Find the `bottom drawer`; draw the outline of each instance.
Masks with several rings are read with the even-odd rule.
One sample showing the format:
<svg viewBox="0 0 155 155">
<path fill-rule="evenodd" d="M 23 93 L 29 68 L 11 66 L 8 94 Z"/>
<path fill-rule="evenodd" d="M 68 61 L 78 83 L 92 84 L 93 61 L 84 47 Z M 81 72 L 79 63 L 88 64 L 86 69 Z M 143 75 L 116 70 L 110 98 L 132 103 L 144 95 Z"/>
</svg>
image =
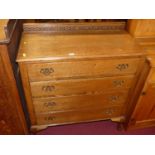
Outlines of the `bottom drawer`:
<svg viewBox="0 0 155 155">
<path fill-rule="evenodd" d="M 82 122 L 89 121 L 98 120 L 109 119 L 114 117 L 118 117 L 124 115 L 124 109 L 121 107 L 112 107 L 114 108 L 110 108 L 95 110 L 90 110 L 72 111 L 63 112 L 51 113 L 37 114 L 37 124 L 40 125 L 45 125 L 49 124 L 54 125 L 70 123 Z"/>
</svg>

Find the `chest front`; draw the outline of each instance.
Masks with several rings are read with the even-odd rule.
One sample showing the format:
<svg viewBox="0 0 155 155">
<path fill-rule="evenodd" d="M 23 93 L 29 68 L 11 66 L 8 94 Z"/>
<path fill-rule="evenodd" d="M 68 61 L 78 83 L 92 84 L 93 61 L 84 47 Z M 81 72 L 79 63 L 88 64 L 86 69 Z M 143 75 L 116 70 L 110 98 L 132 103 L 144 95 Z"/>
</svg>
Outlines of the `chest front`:
<svg viewBox="0 0 155 155">
<path fill-rule="evenodd" d="M 142 68 L 144 64 L 144 56 L 138 47 L 134 46 L 129 35 L 124 35 L 117 36 L 109 35 L 67 35 L 63 36 L 59 35 L 54 36 L 34 34 L 24 34 L 22 40 L 19 50 L 17 61 L 18 61 L 26 99 L 31 121 L 31 126 L 35 128 L 42 126 L 51 126 L 65 124 L 103 120 L 108 119 L 122 121 L 122 118 L 125 118 L 129 102 Z"/>
</svg>

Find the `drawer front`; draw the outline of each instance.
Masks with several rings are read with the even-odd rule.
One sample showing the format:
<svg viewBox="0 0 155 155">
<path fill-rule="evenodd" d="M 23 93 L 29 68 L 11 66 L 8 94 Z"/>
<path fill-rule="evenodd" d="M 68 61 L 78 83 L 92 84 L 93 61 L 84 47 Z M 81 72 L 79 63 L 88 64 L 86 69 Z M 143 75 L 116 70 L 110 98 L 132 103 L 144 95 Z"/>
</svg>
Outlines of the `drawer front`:
<svg viewBox="0 0 155 155">
<path fill-rule="evenodd" d="M 34 104 L 35 112 L 38 113 L 56 111 L 62 111 L 69 110 L 84 109 L 84 108 L 88 109 L 108 107 L 115 106 L 124 105 L 127 99 L 128 93 L 128 91 L 124 91 L 120 92 L 116 92 L 103 94 L 93 95 L 85 95 L 75 96 L 63 97 L 47 98 L 41 99 L 43 98 L 38 99 L 34 99 L 33 104 Z"/>
<path fill-rule="evenodd" d="M 62 112 L 56 113 L 52 113 L 40 114 L 36 115 L 37 119 L 37 123 L 38 125 L 53 124 L 53 125 L 69 123 L 90 121 L 97 120 L 109 119 L 113 117 L 117 117 L 125 115 L 124 114 L 124 110 L 122 108 L 116 107 L 112 107 L 114 108 L 109 108 L 97 110 L 92 110 L 74 111 Z"/>
<path fill-rule="evenodd" d="M 75 77 L 94 76 L 106 76 L 128 74 L 133 74 L 136 72 L 139 61 L 138 57 L 133 59 L 125 59 L 97 60 L 82 61 L 64 62 L 42 63 L 34 64 L 28 64 L 28 74 L 31 82 L 32 81 L 39 81 L 57 79 L 61 79 L 71 77 Z"/>
<path fill-rule="evenodd" d="M 72 80 L 55 81 L 41 82 L 30 82 L 32 94 L 33 97 L 42 97 L 59 96 L 68 95 L 79 94 L 83 94 L 98 93 L 102 93 L 109 90 L 109 91 L 115 89 L 117 90 L 130 88 L 133 80 L 134 76 L 122 76 L 118 77 L 110 77 L 106 78 L 94 79 Z"/>
</svg>

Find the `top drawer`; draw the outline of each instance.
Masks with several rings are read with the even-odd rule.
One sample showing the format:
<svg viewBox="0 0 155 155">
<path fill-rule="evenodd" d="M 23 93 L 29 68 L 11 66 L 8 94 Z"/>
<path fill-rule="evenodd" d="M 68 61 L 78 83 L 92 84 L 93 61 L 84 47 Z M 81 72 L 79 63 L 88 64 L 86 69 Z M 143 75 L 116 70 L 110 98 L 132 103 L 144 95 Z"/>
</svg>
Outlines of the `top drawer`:
<svg viewBox="0 0 155 155">
<path fill-rule="evenodd" d="M 128 74 L 132 74 L 136 73 L 137 68 L 139 61 L 139 59 L 137 58 L 132 58 L 134 59 L 129 58 L 127 59 L 113 59 L 107 60 L 109 59 L 103 60 L 105 59 L 99 60 L 88 60 L 72 61 L 62 62 L 42 63 L 29 63 L 27 67 L 28 69 L 28 74 L 31 82 L 32 81 L 38 81 L 47 80 L 58 79 L 83 77 L 88 76 L 88 77 L 97 76 L 108 76 L 117 75 Z"/>
</svg>

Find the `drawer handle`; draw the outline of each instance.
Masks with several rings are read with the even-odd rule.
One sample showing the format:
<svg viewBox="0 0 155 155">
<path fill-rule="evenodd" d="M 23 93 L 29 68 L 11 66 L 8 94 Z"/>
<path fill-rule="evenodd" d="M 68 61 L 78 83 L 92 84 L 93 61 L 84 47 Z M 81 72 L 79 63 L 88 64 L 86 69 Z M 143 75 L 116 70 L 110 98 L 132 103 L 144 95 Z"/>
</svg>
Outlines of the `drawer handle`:
<svg viewBox="0 0 155 155">
<path fill-rule="evenodd" d="M 121 71 L 127 69 L 129 66 L 129 64 L 118 64 L 118 66 L 116 68 Z"/>
<path fill-rule="evenodd" d="M 119 96 L 110 96 L 109 99 L 111 102 L 117 102 L 115 101 L 119 100 Z"/>
<path fill-rule="evenodd" d="M 52 68 L 42 68 L 40 71 L 40 73 L 45 75 L 46 76 L 47 76 L 54 72 L 54 69 Z"/>
<path fill-rule="evenodd" d="M 55 86 L 44 86 L 43 85 L 42 90 L 46 92 L 50 92 L 54 90 L 55 90 Z"/>
<path fill-rule="evenodd" d="M 55 106 L 57 104 L 54 102 L 46 102 L 45 101 L 44 106 L 47 107 Z"/>
<path fill-rule="evenodd" d="M 114 81 L 113 82 L 114 86 L 118 87 L 122 86 L 125 82 L 124 80 L 116 80 Z"/>
<path fill-rule="evenodd" d="M 113 109 L 108 109 L 103 112 L 107 115 L 112 115 L 114 111 Z"/>
<path fill-rule="evenodd" d="M 54 116 L 50 116 L 43 118 L 47 121 L 51 121 L 55 120 L 56 117 Z"/>
</svg>

